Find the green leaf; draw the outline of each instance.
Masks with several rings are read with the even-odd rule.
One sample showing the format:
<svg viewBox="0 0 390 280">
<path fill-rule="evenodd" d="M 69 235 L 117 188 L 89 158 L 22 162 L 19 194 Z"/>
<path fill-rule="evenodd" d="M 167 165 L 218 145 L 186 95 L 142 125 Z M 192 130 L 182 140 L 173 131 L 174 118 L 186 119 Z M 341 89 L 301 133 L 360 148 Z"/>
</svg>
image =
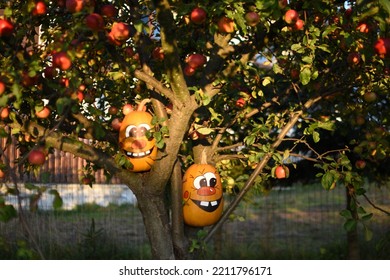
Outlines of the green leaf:
<svg viewBox="0 0 390 280">
<path fill-rule="evenodd" d="M 313 62 L 313 57 L 309 56 L 306 56 L 302 58 L 303 59 L 301 60 L 307 64 L 312 64 Z"/>
<path fill-rule="evenodd" d="M 344 224 L 344 228 L 347 232 L 351 232 L 352 230 L 356 229 L 357 225 L 357 221 L 353 219 L 348 219 Z"/>
<path fill-rule="evenodd" d="M 318 125 L 319 128 L 330 131 L 334 131 L 335 127 L 335 124 L 332 122 L 319 122 Z"/>
<path fill-rule="evenodd" d="M 320 134 L 316 131 L 314 131 L 312 135 L 313 139 L 314 142 L 317 143 L 320 141 Z"/>
<path fill-rule="evenodd" d="M 283 73 L 283 69 L 276 63 L 274 64 L 273 65 L 273 72 L 276 74 L 281 74 Z"/>
<path fill-rule="evenodd" d="M 387 12 L 390 16 L 390 1 L 388 0 L 379 0 L 379 2 Z"/>
<path fill-rule="evenodd" d="M 201 128 L 197 128 L 196 131 L 197 131 L 201 134 L 204 135 L 208 135 L 212 133 L 213 131 L 213 129 L 205 127 L 199 127 Z"/>
<path fill-rule="evenodd" d="M 64 97 L 65 98 L 58 98 L 56 102 L 57 113 L 61 115 L 62 114 L 63 114 L 65 109 L 71 102 L 72 101 L 68 98 Z"/>
<path fill-rule="evenodd" d="M 254 135 L 250 135 L 246 137 L 245 137 L 244 141 L 246 145 L 250 146 L 254 144 L 256 139 L 256 136 Z"/>
<path fill-rule="evenodd" d="M 0 221 L 4 222 L 8 222 L 9 221 L 13 218 L 15 218 L 17 217 L 17 213 L 14 207 L 11 205 L 0 204 Z"/>
<path fill-rule="evenodd" d="M 262 82 L 262 85 L 265 86 L 266 86 L 272 83 L 273 79 L 272 81 L 272 78 L 267 76 L 267 77 L 264 78 Z"/>
<path fill-rule="evenodd" d="M 8 102 L 8 95 L 4 94 L 5 95 L 1 95 L 0 98 L 0 107 L 4 107 L 7 106 Z"/>
<path fill-rule="evenodd" d="M 329 50 L 329 46 L 325 44 L 317 46 L 317 48 L 322 50 L 323 51 L 330 53 L 332 51 Z"/>
<path fill-rule="evenodd" d="M 37 190 L 39 187 L 31 183 L 25 183 L 25 188 L 29 190 Z"/>
<path fill-rule="evenodd" d="M 310 68 L 306 67 L 300 72 L 300 80 L 303 85 L 307 85 L 310 82 L 311 78 L 311 72 Z"/>
<path fill-rule="evenodd" d="M 328 171 L 322 176 L 321 183 L 324 189 L 329 190 L 330 190 L 334 188 L 339 176 L 339 175 L 336 170 L 331 170 L 329 171 Z"/>
<path fill-rule="evenodd" d="M 48 192 L 53 195 L 54 195 L 54 197 L 52 205 L 54 209 L 60 209 L 63 205 L 63 201 L 60 195 L 57 190 L 53 189 L 52 189 Z"/>
<path fill-rule="evenodd" d="M 341 211 L 340 214 L 341 216 L 347 219 L 353 219 L 352 215 L 350 211 L 350 210 L 345 209 Z"/>
<path fill-rule="evenodd" d="M 361 218 L 362 221 L 366 221 L 370 220 L 373 216 L 373 213 L 368 213 L 370 214 L 363 215 Z"/>
<path fill-rule="evenodd" d="M 300 43 L 296 43 L 298 44 L 294 44 L 291 46 L 291 50 L 297 52 L 297 53 L 301 53 L 305 50 L 304 49 Z"/>
<path fill-rule="evenodd" d="M 365 240 L 368 241 L 372 240 L 373 234 L 373 233 L 368 227 L 364 225 L 364 232 Z"/>
</svg>

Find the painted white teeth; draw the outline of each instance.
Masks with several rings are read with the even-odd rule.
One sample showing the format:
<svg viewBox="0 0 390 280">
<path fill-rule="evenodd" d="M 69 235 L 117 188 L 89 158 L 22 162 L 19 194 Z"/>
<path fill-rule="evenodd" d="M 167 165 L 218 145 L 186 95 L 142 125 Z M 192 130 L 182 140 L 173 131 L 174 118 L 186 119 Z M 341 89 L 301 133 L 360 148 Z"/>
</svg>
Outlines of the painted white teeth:
<svg viewBox="0 0 390 280">
<path fill-rule="evenodd" d="M 208 207 L 209 203 L 208 201 L 201 201 L 200 204 L 202 206 Z"/>
<path fill-rule="evenodd" d="M 212 206 L 215 206 L 219 203 L 216 201 L 212 201 L 210 202 Z"/>
<path fill-rule="evenodd" d="M 126 155 L 130 157 L 143 157 L 147 155 L 151 154 L 152 149 L 144 152 L 137 153 L 127 152 L 126 151 Z"/>
</svg>

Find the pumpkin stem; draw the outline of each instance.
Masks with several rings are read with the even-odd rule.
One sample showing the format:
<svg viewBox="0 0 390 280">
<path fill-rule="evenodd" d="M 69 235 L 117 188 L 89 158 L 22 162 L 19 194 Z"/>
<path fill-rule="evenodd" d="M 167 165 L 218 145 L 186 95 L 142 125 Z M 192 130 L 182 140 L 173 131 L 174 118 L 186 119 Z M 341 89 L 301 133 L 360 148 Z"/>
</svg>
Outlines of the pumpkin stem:
<svg viewBox="0 0 390 280">
<path fill-rule="evenodd" d="M 201 153 L 200 165 L 201 164 L 208 164 L 207 161 L 207 156 L 206 149 L 203 149 Z"/>
<path fill-rule="evenodd" d="M 146 109 L 145 105 L 151 101 L 150 99 L 145 99 L 141 101 L 137 108 L 137 111 L 146 111 Z"/>
</svg>

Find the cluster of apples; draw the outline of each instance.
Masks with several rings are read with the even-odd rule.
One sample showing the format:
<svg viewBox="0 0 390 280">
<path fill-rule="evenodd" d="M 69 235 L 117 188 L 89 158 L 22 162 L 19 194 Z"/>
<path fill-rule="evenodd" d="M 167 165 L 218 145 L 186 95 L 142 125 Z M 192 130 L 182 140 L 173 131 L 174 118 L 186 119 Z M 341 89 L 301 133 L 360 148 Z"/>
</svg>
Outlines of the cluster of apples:
<svg viewBox="0 0 390 280">
<path fill-rule="evenodd" d="M 226 33 L 233 33 L 236 29 L 235 25 L 234 20 L 226 16 L 222 16 L 217 21 L 218 32 L 225 34 Z M 207 18 L 207 13 L 205 9 L 201 7 L 195 7 L 191 12 L 189 16 L 189 20 L 193 23 L 197 25 L 200 25 L 205 23 Z M 255 26 L 260 22 L 260 18 L 259 14 L 254 11 L 248 11 L 245 15 L 245 19 L 248 26 L 254 27 Z"/>
<path fill-rule="evenodd" d="M 301 19 L 299 18 L 299 14 L 296 10 L 292 9 L 285 11 L 284 19 L 286 23 L 290 25 L 293 30 L 301 30 L 304 28 L 305 22 Z"/>
</svg>

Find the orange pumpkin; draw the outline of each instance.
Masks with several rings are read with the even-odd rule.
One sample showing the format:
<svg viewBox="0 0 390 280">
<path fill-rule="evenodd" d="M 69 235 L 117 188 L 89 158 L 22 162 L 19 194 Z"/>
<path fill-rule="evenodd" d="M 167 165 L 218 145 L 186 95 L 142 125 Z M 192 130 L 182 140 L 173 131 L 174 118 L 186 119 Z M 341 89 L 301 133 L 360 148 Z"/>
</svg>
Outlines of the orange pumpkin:
<svg viewBox="0 0 390 280">
<path fill-rule="evenodd" d="M 184 221 L 188 226 L 201 227 L 208 226 L 216 223 L 221 218 L 223 207 L 223 195 L 221 179 L 219 174 L 214 166 L 207 164 L 192 164 L 185 173 L 183 179 L 183 213 Z"/>
<path fill-rule="evenodd" d="M 145 104 L 149 100 L 144 100 L 139 104 L 137 111 L 131 111 L 126 115 L 121 124 L 119 132 L 119 140 L 120 146 L 132 165 L 129 171 L 140 172 L 149 171 L 154 163 L 157 155 L 157 148 L 155 143 L 155 139 L 151 137 L 153 125 L 152 124 L 152 115 L 145 111 Z"/>
</svg>

